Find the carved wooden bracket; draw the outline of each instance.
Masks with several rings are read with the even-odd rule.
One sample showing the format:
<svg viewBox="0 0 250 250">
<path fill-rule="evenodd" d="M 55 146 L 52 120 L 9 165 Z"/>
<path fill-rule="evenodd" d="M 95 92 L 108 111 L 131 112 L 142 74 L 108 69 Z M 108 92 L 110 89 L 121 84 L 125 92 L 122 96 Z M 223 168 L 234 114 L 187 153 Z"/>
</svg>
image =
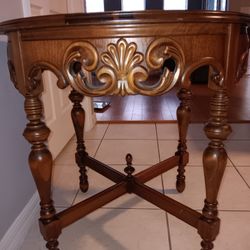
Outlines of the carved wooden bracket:
<svg viewBox="0 0 250 250">
<path fill-rule="evenodd" d="M 198 61 L 192 62 L 185 58 L 183 50 L 179 44 L 174 40 L 169 38 L 160 38 L 152 40 L 147 47 L 140 47 L 141 51 L 138 51 L 138 45 L 134 42 L 129 42 L 123 38 L 119 38 L 116 43 L 110 43 L 99 51 L 95 46 L 95 42 L 85 41 L 77 41 L 70 44 L 60 51 L 58 50 L 58 60 L 48 56 L 43 59 L 36 60 L 32 58 L 32 63 L 28 64 L 25 70 L 25 77 L 27 81 L 26 88 L 24 92 L 41 93 L 43 89 L 42 86 L 42 71 L 49 70 L 57 76 L 57 84 L 59 88 L 64 88 L 70 85 L 80 93 L 89 96 L 118 95 L 122 95 L 139 94 L 151 96 L 160 95 L 169 91 L 179 80 L 183 87 L 189 87 L 191 73 L 198 68 L 204 65 L 209 65 L 211 69 L 210 74 L 210 81 L 212 89 L 223 85 L 224 79 L 224 71 L 223 67 L 215 57 L 208 57 L 200 58 Z M 9 55 L 9 70 L 14 83 L 18 88 L 15 69 L 15 65 L 13 65 L 10 50 Z M 99 84 L 89 82 L 86 73 L 95 72 Z M 160 73 L 159 79 L 152 83 L 149 77 L 152 72 Z M 170 59 L 174 64 L 174 68 L 170 69 L 164 66 L 165 61 Z"/>
<path fill-rule="evenodd" d="M 145 54 L 137 51 L 137 44 L 133 42 L 129 43 L 121 37 L 116 44 L 112 43 L 107 45 L 107 50 L 99 56 L 96 48 L 90 42 L 77 42 L 70 45 L 65 54 L 64 59 L 64 73 L 71 86 L 84 94 L 90 96 L 111 95 L 117 95 L 140 94 L 152 96 L 162 94 L 170 90 L 177 82 L 185 64 L 184 54 L 180 46 L 174 40 L 167 38 L 162 38 L 154 40 L 148 47 Z M 165 60 L 170 58 L 174 61 L 176 66 L 174 71 L 165 68 L 162 75 L 157 83 L 150 85 L 145 83 L 151 70 L 158 70 L 162 68 Z M 98 79 L 103 85 L 96 86 L 88 82 L 84 71 L 90 72 L 95 71 Z M 100 64 L 99 68 L 96 67 Z"/>
</svg>

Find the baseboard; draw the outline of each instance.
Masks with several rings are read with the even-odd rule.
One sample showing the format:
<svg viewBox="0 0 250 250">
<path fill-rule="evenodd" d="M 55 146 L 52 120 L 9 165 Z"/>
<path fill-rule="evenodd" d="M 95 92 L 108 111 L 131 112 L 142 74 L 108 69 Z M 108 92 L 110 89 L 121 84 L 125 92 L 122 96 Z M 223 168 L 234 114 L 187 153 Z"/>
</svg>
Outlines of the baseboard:
<svg viewBox="0 0 250 250">
<path fill-rule="evenodd" d="M 35 192 L 32 197 L 24 208 L 12 224 L 1 240 L 0 243 L 0 249 L 3 250 L 18 250 L 22 247 L 23 242 L 27 235 L 31 226 L 34 222 L 34 220 L 38 217 L 39 211 L 39 197 L 37 192 Z"/>
</svg>

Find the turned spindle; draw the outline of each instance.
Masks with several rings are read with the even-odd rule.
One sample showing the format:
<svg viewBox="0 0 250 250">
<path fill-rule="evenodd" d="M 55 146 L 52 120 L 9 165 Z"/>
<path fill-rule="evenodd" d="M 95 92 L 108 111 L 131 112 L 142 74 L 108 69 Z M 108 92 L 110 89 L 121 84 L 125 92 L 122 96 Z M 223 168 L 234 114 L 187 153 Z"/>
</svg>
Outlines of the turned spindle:
<svg viewBox="0 0 250 250">
<path fill-rule="evenodd" d="M 179 193 L 183 192 L 185 188 L 185 168 L 186 164 L 184 164 L 184 156 L 187 151 L 186 139 L 188 127 L 190 120 L 191 109 L 190 108 L 191 92 L 189 89 L 181 88 L 177 95 L 180 100 L 180 104 L 177 110 L 178 132 L 179 130 L 179 141 L 177 149 L 177 152 L 174 154 L 179 156 L 180 158 L 177 170 L 178 174 L 176 178 L 176 188 Z"/>
<path fill-rule="evenodd" d="M 201 219 L 198 226 L 198 231 L 202 238 L 201 247 L 202 245 L 202 250 L 209 250 L 213 249 L 213 242 L 218 234 L 220 226 L 220 221 L 218 217 L 217 197 L 221 182 L 227 162 L 227 154 L 223 142 L 231 132 L 231 128 L 227 122 L 227 113 L 229 101 L 226 91 L 220 84 L 222 80 L 219 75 L 214 77 L 214 80 L 218 85 L 214 95 L 211 100 L 210 105 L 210 117 L 209 121 L 205 126 L 204 130 L 210 141 L 207 148 L 205 150 L 203 156 L 203 163 L 206 191 L 206 197 Z"/>
<path fill-rule="evenodd" d="M 52 156 L 46 145 L 47 140 L 50 133 L 49 129 L 43 121 L 42 123 L 43 110 L 43 106 L 38 94 L 34 95 L 30 93 L 25 96 L 25 111 L 27 115 L 29 122 L 26 127 L 23 134 L 26 139 L 32 144 L 31 151 L 29 157 L 29 163 L 32 174 L 35 181 L 40 198 L 40 220 L 39 218 L 41 232 L 45 240 L 48 242 L 46 246 L 48 249 L 52 249 L 57 250 L 58 243 L 57 239 L 61 232 L 61 230 L 58 225 L 58 221 L 55 215 L 56 213 L 51 196 L 51 187 L 52 167 L 53 163 Z"/>
</svg>

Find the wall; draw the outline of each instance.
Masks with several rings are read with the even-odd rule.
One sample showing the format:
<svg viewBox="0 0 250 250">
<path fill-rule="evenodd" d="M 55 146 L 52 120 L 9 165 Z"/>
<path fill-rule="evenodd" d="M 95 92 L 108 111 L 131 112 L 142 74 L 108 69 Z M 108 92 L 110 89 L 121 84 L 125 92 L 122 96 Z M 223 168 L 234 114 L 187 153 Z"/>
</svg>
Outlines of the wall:
<svg viewBox="0 0 250 250">
<path fill-rule="evenodd" d="M 28 166 L 28 157 L 30 150 L 30 146 L 24 138 L 22 134 L 27 122 L 24 110 L 24 99 L 14 87 L 10 80 L 7 65 L 7 57 L 6 53 L 7 49 L 7 36 L 0 36 L 0 114 L 1 118 L 0 123 L 0 213 L 1 217 L 0 230 L 0 242 L 6 232 L 35 192 L 36 190 L 35 185 Z M 0 0 L 0 22 L 10 19 L 18 18 L 30 15 L 30 0 Z M 91 115 L 93 111 L 91 108 L 92 103 L 91 98 L 85 98 L 84 105 L 86 109 L 86 113 L 90 114 L 87 116 L 86 129 L 90 129 L 95 124 L 95 116 Z M 67 0 L 69 12 L 81 12 L 85 10 L 84 0 Z"/>
<path fill-rule="evenodd" d="M 240 11 L 240 8 L 243 7 L 250 7 L 250 1 L 248 0 L 230 0 L 229 3 L 229 10 L 232 11 Z"/>
<path fill-rule="evenodd" d="M 23 109 L 23 98 L 14 87 L 10 80 L 7 67 L 6 48 L 6 37 L 0 35 L 0 114 L 1 118 L 0 125 L 0 213 L 1 217 L 0 236 L 0 240 L 27 203 L 35 191 L 35 186 L 29 170 L 27 160 L 30 149 L 29 145 L 23 137 L 22 133 L 26 123 L 25 115 Z M 20 0 L 0 0 L 0 21 L 23 16 L 22 3 Z"/>
</svg>

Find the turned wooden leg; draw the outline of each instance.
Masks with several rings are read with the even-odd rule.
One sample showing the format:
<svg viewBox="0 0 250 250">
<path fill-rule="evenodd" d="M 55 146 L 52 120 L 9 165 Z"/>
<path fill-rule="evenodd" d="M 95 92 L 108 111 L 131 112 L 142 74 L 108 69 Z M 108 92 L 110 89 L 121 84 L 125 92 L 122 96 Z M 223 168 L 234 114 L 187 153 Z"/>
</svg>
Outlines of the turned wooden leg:
<svg viewBox="0 0 250 250">
<path fill-rule="evenodd" d="M 29 156 L 29 163 L 31 171 L 35 181 L 40 198 L 41 202 L 40 203 L 41 208 L 40 215 L 40 229 L 42 234 L 44 238 L 48 243 L 46 245 L 48 249 L 58 250 L 58 244 L 57 239 L 61 232 L 59 221 L 55 216 L 56 212 L 51 197 L 51 185 L 52 163 L 52 156 L 50 152 L 47 148 L 45 142 L 46 142 L 50 132 L 49 128 L 41 121 L 43 109 L 42 104 L 40 100 L 38 95 L 27 94 L 25 101 L 25 109 L 29 122 L 26 127 L 24 131 L 24 136 L 32 145 L 31 152 Z"/>
<path fill-rule="evenodd" d="M 180 159 L 177 171 L 178 171 L 178 173 L 176 183 L 176 188 L 179 193 L 183 192 L 185 188 L 185 165 L 183 159 L 184 153 L 186 153 L 187 147 L 186 142 L 186 138 L 188 127 L 190 120 L 191 109 L 190 108 L 191 92 L 189 89 L 181 88 L 179 92 L 178 93 L 178 97 L 181 101 L 179 106 L 177 110 L 178 130 L 179 130 L 179 142 L 176 154 L 180 156 Z"/>
<path fill-rule="evenodd" d="M 84 163 L 84 158 L 87 154 L 83 138 L 84 129 L 85 117 L 85 112 L 83 108 L 82 107 L 81 103 L 83 100 L 84 96 L 75 90 L 72 90 L 69 96 L 70 99 L 73 103 L 73 108 L 71 112 L 71 115 L 76 135 L 77 141 L 77 145 L 75 157 L 76 158 L 76 162 L 79 168 L 80 176 L 79 178 L 80 182 L 80 188 L 82 192 L 87 192 L 87 191 L 89 187 L 88 179 L 86 167 Z"/>
<path fill-rule="evenodd" d="M 227 161 L 227 154 L 224 147 L 223 140 L 226 140 L 231 131 L 231 129 L 227 122 L 228 97 L 226 91 L 221 86 L 216 92 L 214 96 L 211 101 L 210 108 L 210 120 L 206 125 L 204 129 L 207 136 L 210 140 L 209 146 L 205 149 L 203 156 L 203 163 L 205 179 L 206 192 L 206 196 L 205 203 L 202 213 L 203 214 L 200 220 L 198 227 L 198 231 L 202 238 L 201 247 L 202 245 L 202 250 L 209 250 L 213 249 L 213 242 L 218 234 L 219 233 L 220 221 L 218 217 L 217 202 L 217 197 L 219 189 L 226 165 Z"/>
</svg>

